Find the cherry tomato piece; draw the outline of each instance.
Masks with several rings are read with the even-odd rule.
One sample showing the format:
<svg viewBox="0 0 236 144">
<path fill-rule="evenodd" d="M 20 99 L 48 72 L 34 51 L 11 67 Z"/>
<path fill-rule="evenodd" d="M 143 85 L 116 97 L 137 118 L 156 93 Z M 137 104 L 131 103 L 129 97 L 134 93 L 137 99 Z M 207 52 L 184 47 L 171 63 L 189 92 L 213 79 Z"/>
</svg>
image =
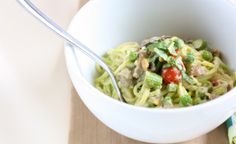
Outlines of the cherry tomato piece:
<svg viewBox="0 0 236 144">
<path fill-rule="evenodd" d="M 176 53 L 179 54 L 180 52 L 180 48 L 178 48 L 177 50 L 176 48 Z"/>
<path fill-rule="evenodd" d="M 178 47 L 175 51 L 178 56 L 180 52 L 180 49 Z M 170 54 L 172 57 L 176 58 L 177 56 Z"/>
<path fill-rule="evenodd" d="M 178 84 L 182 79 L 182 77 L 181 72 L 177 69 L 179 68 L 173 67 L 168 67 L 170 68 L 163 69 L 162 74 L 163 79 L 167 84 L 172 83 Z"/>
</svg>

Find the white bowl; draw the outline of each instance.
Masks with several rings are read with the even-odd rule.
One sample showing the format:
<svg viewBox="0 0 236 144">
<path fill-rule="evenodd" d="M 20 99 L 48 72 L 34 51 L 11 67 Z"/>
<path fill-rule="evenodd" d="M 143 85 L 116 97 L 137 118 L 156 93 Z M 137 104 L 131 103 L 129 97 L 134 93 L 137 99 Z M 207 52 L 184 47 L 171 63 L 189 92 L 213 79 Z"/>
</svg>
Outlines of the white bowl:
<svg viewBox="0 0 236 144">
<path fill-rule="evenodd" d="M 182 38 L 192 38 L 190 39 L 201 38 L 206 39 L 212 47 L 218 48 L 223 52 L 227 62 L 232 68 L 236 69 L 236 6 L 226 0 L 132 0 L 93 0 L 86 4 L 78 13 L 74 18 L 69 28 L 69 32 L 81 41 L 99 55 L 104 54 L 107 50 L 115 47 L 122 42 L 133 41 L 140 41 L 151 36 L 172 35 L 178 36 Z M 168 143 L 185 141 L 202 135 L 212 130 L 224 122 L 236 109 L 236 88 L 221 97 L 201 105 L 186 108 L 172 109 L 152 109 L 137 107 L 119 102 L 107 96 L 96 89 L 93 85 L 95 70 L 95 63 L 76 49 L 74 50 L 67 45 L 65 49 L 68 70 L 73 83 L 81 99 L 93 114 L 106 125 L 117 132 L 127 137 L 146 142 L 157 143 Z M 73 56 L 74 51 L 78 57 Z"/>
</svg>

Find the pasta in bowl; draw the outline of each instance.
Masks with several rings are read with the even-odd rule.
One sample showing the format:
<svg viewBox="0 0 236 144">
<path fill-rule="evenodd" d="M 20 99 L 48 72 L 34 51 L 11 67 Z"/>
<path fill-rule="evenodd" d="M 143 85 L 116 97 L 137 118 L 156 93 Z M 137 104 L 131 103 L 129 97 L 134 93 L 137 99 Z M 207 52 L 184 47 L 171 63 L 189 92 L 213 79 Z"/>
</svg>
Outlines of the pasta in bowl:
<svg viewBox="0 0 236 144">
<path fill-rule="evenodd" d="M 145 40 L 140 44 L 134 42 L 130 42 L 119 45 L 117 48 L 109 50 L 103 57 L 103 59 L 110 67 L 113 71 L 118 81 L 119 86 L 124 97 L 127 103 L 140 106 L 155 108 L 155 107 L 164 108 L 185 107 L 195 105 L 206 102 L 222 95 L 232 89 L 235 85 L 236 77 L 236 73 L 231 70 L 222 60 L 220 52 L 216 49 L 209 48 L 207 42 L 201 39 L 185 41 L 177 37 L 163 36 L 159 37 L 155 37 Z M 98 73 L 95 81 L 95 85 L 99 90 L 116 99 L 119 99 L 108 75 L 98 64 L 96 67 Z"/>
</svg>

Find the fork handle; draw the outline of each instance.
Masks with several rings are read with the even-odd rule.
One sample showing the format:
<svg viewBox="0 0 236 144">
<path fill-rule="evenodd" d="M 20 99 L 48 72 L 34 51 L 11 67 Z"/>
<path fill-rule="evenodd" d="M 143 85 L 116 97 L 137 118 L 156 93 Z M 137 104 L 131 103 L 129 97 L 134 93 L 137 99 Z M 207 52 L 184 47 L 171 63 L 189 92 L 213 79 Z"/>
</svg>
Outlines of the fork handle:
<svg viewBox="0 0 236 144">
<path fill-rule="evenodd" d="M 59 35 L 63 38 L 68 42 L 79 49 L 79 50 L 85 54 L 100 65 L 109 75 L 111 77 L 112 83 L 117 93 L 117 94 L 122 102 L 126 102 L 123 96 L 122 96 L 119 88 L 115 77 L 112 71 L 111 70 L 101 58 L 88 48 L 75 38 L 58 25 L 53 21 L 46 15 L 41 11 L 29 0 L 17 0 L 24 8 L 36 18 L 44 24 L 50 29 Z"/>
</svg>

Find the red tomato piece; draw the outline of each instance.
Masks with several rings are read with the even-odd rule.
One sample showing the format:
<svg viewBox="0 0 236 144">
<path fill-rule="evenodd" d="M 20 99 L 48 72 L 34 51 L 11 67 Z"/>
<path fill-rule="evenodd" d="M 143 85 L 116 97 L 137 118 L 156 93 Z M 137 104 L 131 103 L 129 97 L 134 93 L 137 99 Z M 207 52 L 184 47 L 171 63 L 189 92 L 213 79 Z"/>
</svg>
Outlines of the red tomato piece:
<svg viewBox="0 0 236 144">
<path fill-rule="evenodd" d="M 179 83 L 182 79 L 182 77 L 181 72 L 177 69 L 179 68 L 173 67 L 168 67 L 170 68 L 163 69 L 162 74 L 163 79 L 167 84 L 171 83 L 175 83 L 175 84 Z"/>
<path fill-rule="evenodd" d="M 180 52 L 180 48 L 177 48 L 176 51 L 177 54 L 181 53 Z"/>
<path fill-rule="evenodd" d="M 180 49 L 178 47 L 175 51 L 178 56 L 180 52 Z M 170 54 L 172 57 L 176 58 L 177 56 Z"/>
</svg>

